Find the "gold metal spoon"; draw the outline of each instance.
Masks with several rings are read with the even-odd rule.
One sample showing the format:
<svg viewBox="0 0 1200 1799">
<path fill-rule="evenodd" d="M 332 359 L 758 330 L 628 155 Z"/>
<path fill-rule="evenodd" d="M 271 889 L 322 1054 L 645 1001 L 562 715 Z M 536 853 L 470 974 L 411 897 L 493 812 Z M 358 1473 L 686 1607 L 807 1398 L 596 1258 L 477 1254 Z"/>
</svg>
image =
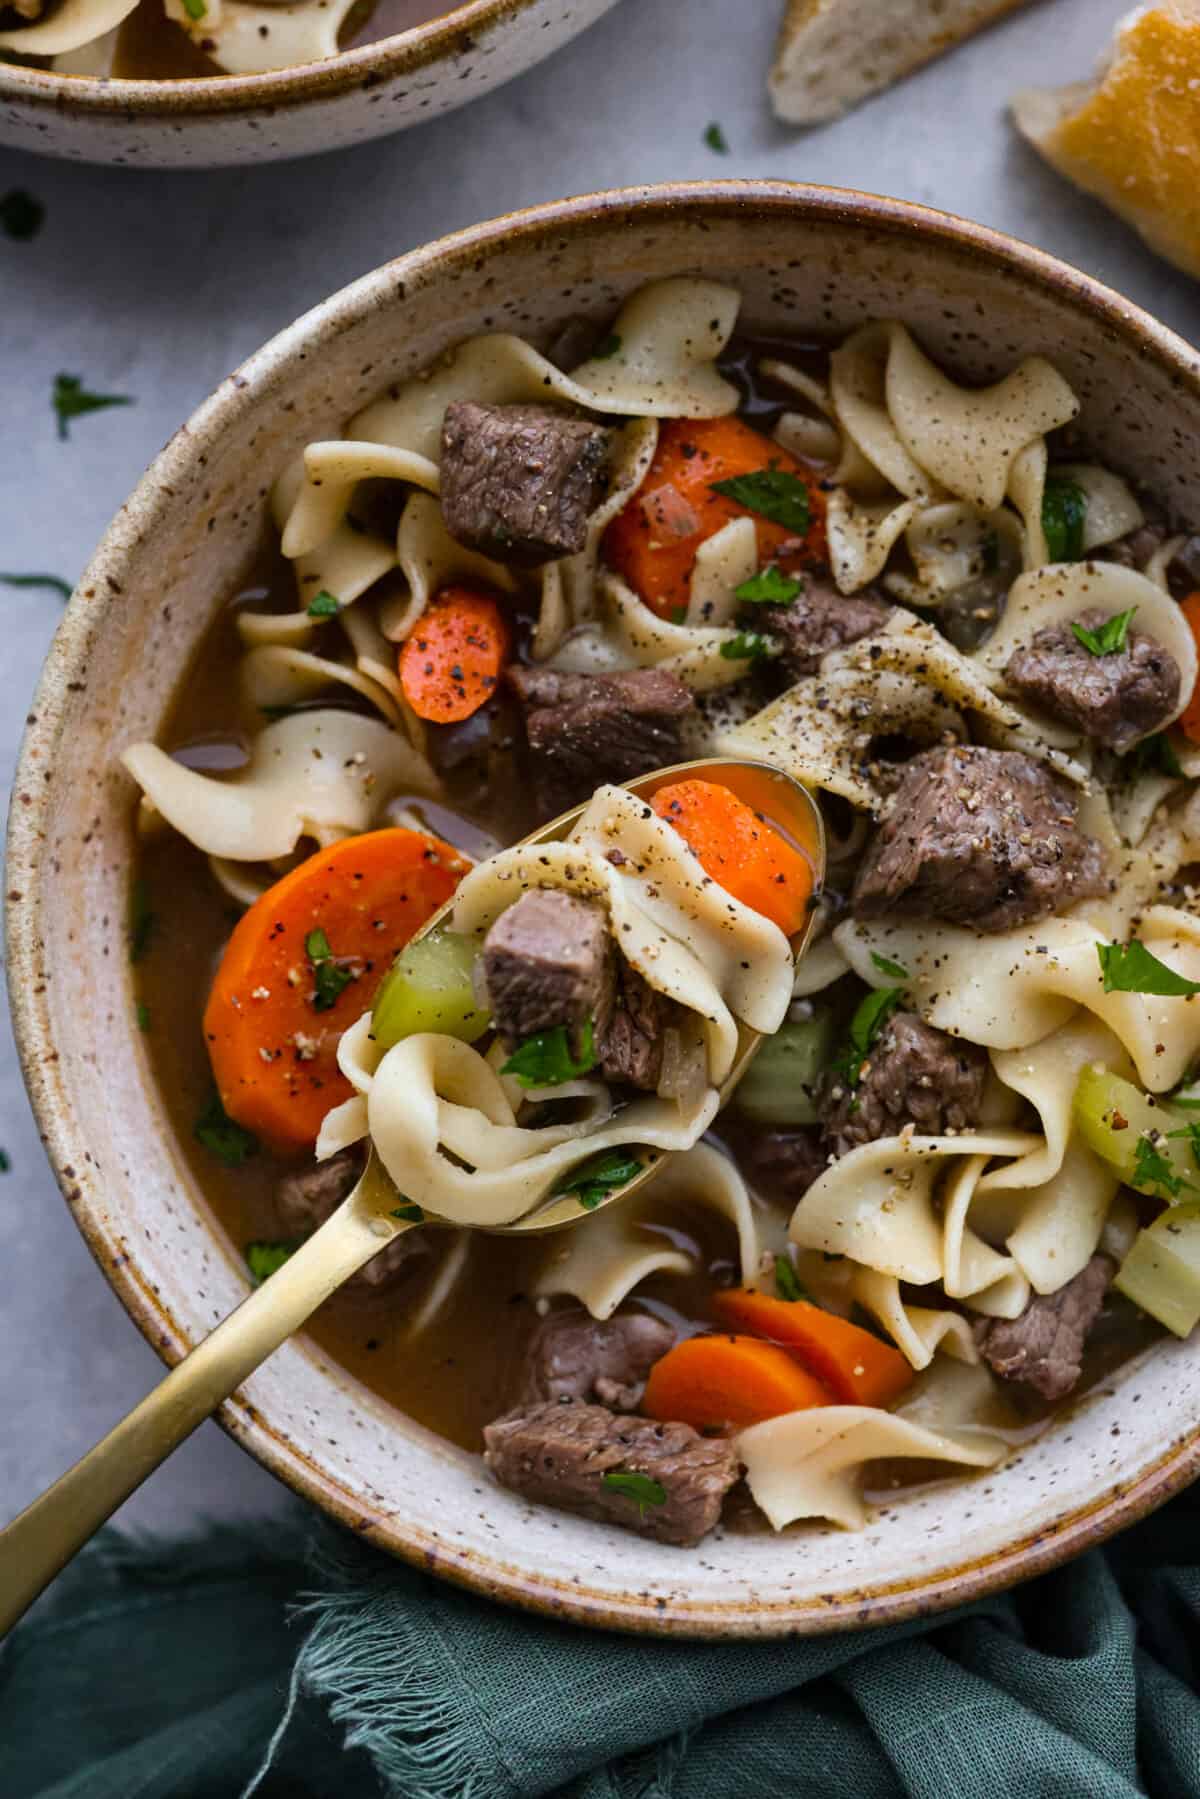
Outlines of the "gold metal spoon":
<svg viewBox="0 0 1200 1799">
<path fill-rule="evenodd" d="M 440 1223 L 435 1216 L 397 1218 L 396 1208 L 406 1203 L 372 1150 L 362 1177 L 332 1216 L 275 1272 L 202 1341 L 113 1430 L 0 1533 L 0 1636 L 13 1626 L 48 1583 L 161 1462 L 342 1285 L 395 1238 L 419 1222 Z M 630 791 L 649 797 L 660 787 L 686 776 L 727 785 L 810 856 L 817 891 L 824 876 L 824 836 L 819 810 L 807 791 L 785 774 L 759 763 L 712 759 L 674 766 L 626 783 Z M 495 1234 L 541 1233 L 565 1228 L 638 1190 L 665 1162 L 669 1153 L 629 1146 L 641 1164 L 639 1173 L 588 1208 L 574 1193 L 554 1198 Z M 723 1105 L 743 1075 L 761 1040 L 759 1034 L 741 1025 L 734 1065 L 720 1092 Z M 585 808 L 579 807 L 549 823 L 525 841 L 535 843 L 565 838 Z M 792 943 L 797 962 L 808 946 L 813 914 Z M 429 919 L 418 936 L 436 929 L 453 910 L 453 899 Z"/>
</svg>

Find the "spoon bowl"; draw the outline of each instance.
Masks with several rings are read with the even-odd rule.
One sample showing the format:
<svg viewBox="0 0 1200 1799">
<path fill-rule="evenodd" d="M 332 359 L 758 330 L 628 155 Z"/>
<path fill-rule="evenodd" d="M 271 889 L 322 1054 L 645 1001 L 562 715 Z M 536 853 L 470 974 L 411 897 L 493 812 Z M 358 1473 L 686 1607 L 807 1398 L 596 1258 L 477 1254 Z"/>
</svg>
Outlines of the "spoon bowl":
<svg viewBox="0 0 1200 1799">
<path fill-rule="evenodd" d="M 405 1200 L 372 1147 L 361 1178 L 329 1219 L 261 1286 L 203 1340 L 122 1422 L 0 1534 L 0 1636 L 9 1629 L 66 1563 L 151 1472 L 339 1287 L 403 1232 L 424 1223 L 449 1223 Z M 810 793 L 788 775 L 755 762 L 703 759 L 661 770 L 627 783 L 628 790 L 649 799 L 662 785 L 693 776 L 729 787 L 806 856 L 813 869 L 813 892 L 820 892 L 826 851 L 820 812 Z M 670 1153 L 631 1144 L 640 1170 L 590 1207 L 576 1195 L 551 1196 L 523 1218 L 495 1230 L 495 1234 L 542 1233 L 564 1229 L 637 1191 L 661 1168 Z M 722 1105 L 742 1077 L 762 1039 L 761 1034 L 741 1024 L 733 1066 L 720 1091 Z M 581 805 L 548 823 L 523 842 L 540 843 L 565 839 L 586 808 Z M 816 913 L 811 909 L 804 929 L 791 940 L 797 963 L 810 941 Z M 425 923 L 414 942 L 446 922 L 455 906 L 453 898 Z"/>
</svg>

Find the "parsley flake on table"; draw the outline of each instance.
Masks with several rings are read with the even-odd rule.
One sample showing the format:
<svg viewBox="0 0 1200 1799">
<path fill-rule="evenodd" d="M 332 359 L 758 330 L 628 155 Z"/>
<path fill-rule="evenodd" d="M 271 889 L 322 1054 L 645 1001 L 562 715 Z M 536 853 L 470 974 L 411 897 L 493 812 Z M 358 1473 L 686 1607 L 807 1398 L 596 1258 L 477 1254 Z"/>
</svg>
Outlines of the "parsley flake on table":
<svg viewBox="0 0 1200 1799">
<path fill-rule="evenodd" d="M 1077 621 L 1071 621 L 1071 629 L 1077 640 L 1095 657 L 1102 657 L 1123 652 L 1127 645 L 1129 626 L 1137 610 L 1136 606 L 1106 620 L 1103 624 L 1092 630 Z"/>
<path fill-rule="evenodd" d="M 229 1117 L 224 1108 L 218 1092 L 214 1089 L 206 1106 L 197 1119 L 194 1128 L 194 1134 L 197 1140 L 226 1166 L 232 1168 L 241 1166 L 258 1151 L 259 1145 L 257 1137 Z"/>
<path fill-rule="evenodd" d="M 11 1160 L 6 1150 L 0 1149 L 0 1174 L 8 1173 L 11 1169 Z"/>
<path fill-rule="evenodd" d="M 71 585 L 64 579 L 48 573 L 18 573 L 6 572 L 0 574 L 0 583 L 18 589 L 45 590 L 55 592 L 65 601 L 70 598 L 73 590 Z"/>
<path fill-rule="evenodd" d="M 729 145 L 722 127 L 718 122 L 714 121 L 709 124 L 704 133 L 704 144 L 715 153 L 723 155 L 729 154 Z"/>
<path fill-rule="evenodd" d="M 575 1193 L 586 1210 L 593 1210 L 610 1193 L 623 1186 L 641 1172 L 642 1164 L 638 1158 L 620 1147 L 598 1153 L 567 1173 L 553 1189 L 556 1197 Z"/>
<path fill-rule="evenodd" d="M 1042 521 L 1050 563 L 1077 561 L 1083 557 L 1087 504 L 1086 495 L 1077 483 L 1066 478 L 1050 476 L 1045 483 L 1042 507 Z"/>
<path fill-rule="evenodd" d="M 340 610 L 340 603 L 337 598 L 323 588 L 309 603 L 306 609 L 308 617 L 316 619 L 324 619 L 336 616 Z"/>
<path fill-rule="evenodd" d="M 637 1504 L 640 1516 L 644 1516 L 647 1507 L 660 1507 L 666 1503 L 667 1493 L 662 1484 L 651 1477 L 634 1471 L 612 1470 L 601 1476 L 602 1484 L 629 1498 Z"/>
<path fill-rule="evenodd" d="M 80 377 L 60 372 L 54 379 L 51 403 L 57 419 L 59 440 L 66 440 L 69 436 L 69 425 L 72 420 L 93 412 L 113 407 L 133 405 L 132 396 L 94 393 L 84 388 Z"/>
<path fill-rule="evenodd" d="M 10 189 L 0 199 L 0 227 L 9 238 L 19 241 L 30 241 L 39 233 L 45 218 L 45 207 L 35 196 L 22 189 Z"/>
<path fill-rule="evenodd" d="M 514 1076 L 521 1086 L 528 1089 L 559 1085 L 589 1073 L 596 1065 L 593 1023 L 589 1018 L 581 1029 L 578 1056 L 573 1052 L 568 1029 L 562 1025 L 530 1037 L 521 1043 L 500 1069 L 501 1074 Z"/>
<path fill-rule="evenodd" d="M 339 963 L 336 959 L 324 930 L 317 928 L 307 932 L 305 939 L 305 953 L 313 970 L 314 988 L 311 1001 L 314 1010 L 320 1012 L 332 1009 L 341 994 L 350 983 L 358 978 L 358 971 Z"/>
<path fill-rule="evenodd" d="M 765 468 L 760 470 L 728 478 L 711 484 L 712 491 L 759 515 L 800 535 L 807 534 L 810 523 L 810 506 L 808 490 L 804 482 L 788 471 L 777 468 Z"/>
<path fill-rule="evenodd" d="M 1128 992 L 1170 997 L 1186 997 L 1200 993 L 1200 984 L 1172 970 L 1151 953 L 1140 940 L 1135 939 L 1127 945 L 1113 944 L 1097 944 L 1097 953 L 1102 973 L 1104 992 Z"/>
<path fill-rule="evenodd" d="M 735 598 L 743 602 L 759 604 L 790 605 L 803 589 L 803 581 L 787 575 L 773 565 L 766 568 L 734 589 Z"/>
</svg>

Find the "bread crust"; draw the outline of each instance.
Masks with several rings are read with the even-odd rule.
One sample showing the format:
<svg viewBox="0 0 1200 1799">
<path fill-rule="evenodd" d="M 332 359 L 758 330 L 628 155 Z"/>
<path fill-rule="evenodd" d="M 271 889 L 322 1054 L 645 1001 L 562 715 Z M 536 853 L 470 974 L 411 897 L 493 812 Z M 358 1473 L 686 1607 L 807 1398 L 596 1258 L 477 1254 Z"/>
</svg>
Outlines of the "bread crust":
<svg viewBox="0 0 1200 1799">
<path fill-rule="evenodd" d="M 1137 9 L 1119 25 L 1107 65 L 1097 80 L 1064 88 L 1028 90 L 1015 96 L 1011 108 L 1019 130 L 1058 171 L 1098 198 L 1137 229 L 1155 250 L 1193 276 L 1200 276 L 1200 0 L 1173 0 Z"/>
<path fill-rule="evenodd" d="M 777 115 L 787 122 L 810 126 L 837 116 L 1030 0 L 790 0 L 780 36 L 770 82 L 771 98 Z"/>
</svg>

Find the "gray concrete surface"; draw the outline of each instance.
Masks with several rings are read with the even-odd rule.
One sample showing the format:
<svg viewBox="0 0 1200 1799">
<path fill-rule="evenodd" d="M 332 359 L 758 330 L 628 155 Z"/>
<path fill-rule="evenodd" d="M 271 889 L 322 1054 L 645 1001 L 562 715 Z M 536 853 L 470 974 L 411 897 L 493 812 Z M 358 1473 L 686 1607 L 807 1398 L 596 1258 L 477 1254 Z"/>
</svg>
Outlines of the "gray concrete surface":
<svg viewBox="0 0 1200 1799">
<path fill-rule="evenodd" d="M 91 169 L 0 152 L 0 190 L 24 186 L 45 202 L 47 225 L 33 244 L 0 240 L 0 569 L 77 576 L 105 525 L 158 447 L 244 355 L 323 296 L 388 257 L 458 227 L 525 204 L 608 186 L 739 174 L 823 181 L 909 197 L 977 218 L 1034 242 L 1098 275 L 1192 338 L 1200 337 L 1200 294 L 1100 209 L 1067 188 L 1015 139 L 1004 114 L 1005 97 L 1024 84 L 1083 75 L 1128 0 L 1045 0 L 831 128 L 801 136 L 773 123 L 763 85 L 782 0 L 629 0 L 552 62 L 470 109 L 394 139 L 306 163 L 193 174 Z M 0 1024 L 0 1141 L 12 1166 L 0 1179 L 0 1522 L 17 1511 L 140 1396 L 161 1370 L 92 1264 L 45 1167 L 6 1027 Z M 201 1514 L 259 1513 L 282 1504 L 284 1490 L 209 1425 L 125 1509 L 128 1520 L 174 1528 Z M 52 594 L 0 588 L 0 772 L 8 787 L 29 696 L 60 608 Z M 79 420 L 68 443 L 56 441 L 50 387 L 58 370 L 79 373 L 92 388 L 135 395 L 136 406 Z M 730 144 L 727 157 L 706 148 L 703 132 L 716 119 Z"/>
</svg>

